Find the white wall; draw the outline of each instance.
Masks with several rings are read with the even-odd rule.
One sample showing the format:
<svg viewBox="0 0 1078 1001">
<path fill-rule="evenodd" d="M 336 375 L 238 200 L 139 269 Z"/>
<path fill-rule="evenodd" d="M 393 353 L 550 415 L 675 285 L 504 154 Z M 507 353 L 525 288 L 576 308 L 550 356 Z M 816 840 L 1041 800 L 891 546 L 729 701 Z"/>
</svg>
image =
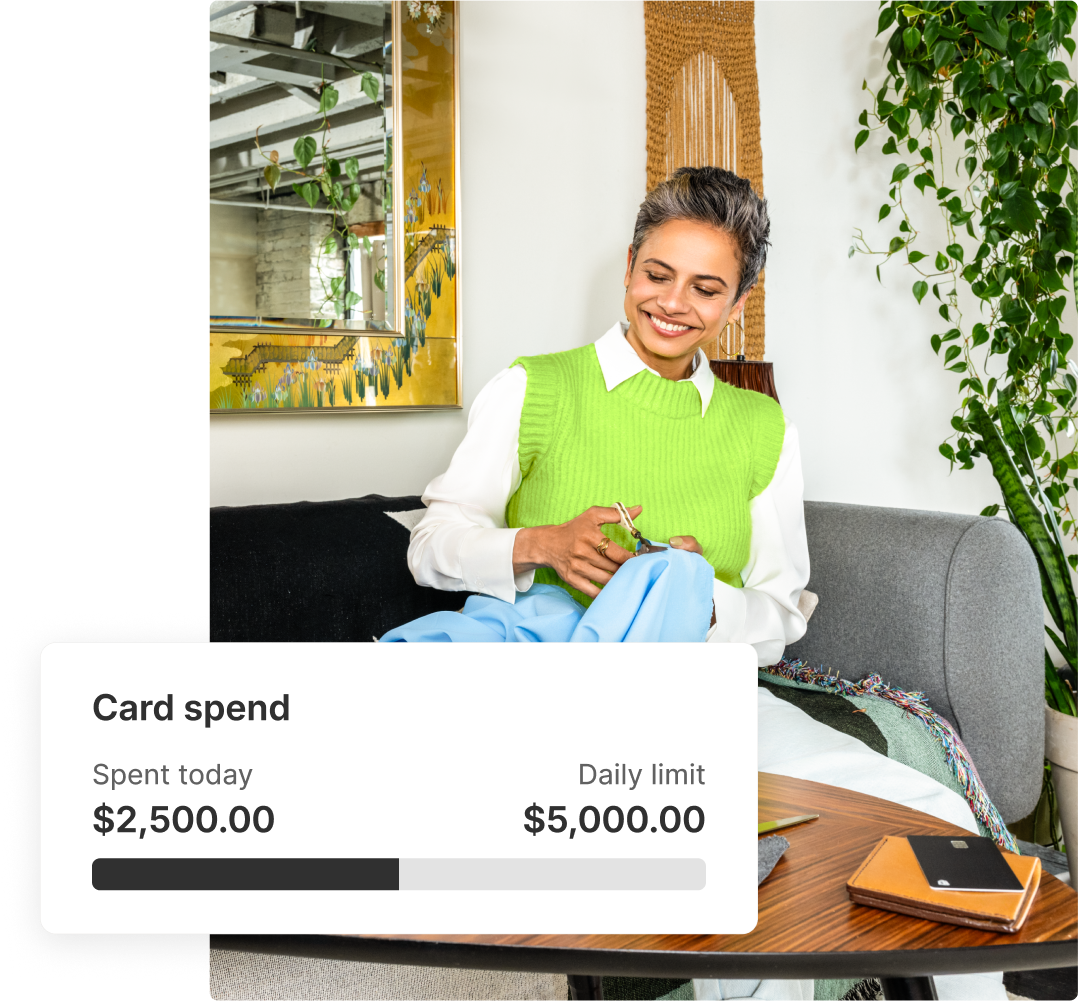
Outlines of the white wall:
<svg viewBox="0 0 1078 1001">
<path fill-rule="evenodd" d="M 882 269 L 882 288 L 874 274 L 879 258 L 847 257 L 854 227 L 861 227 L 872 245 L 884 245 L 897 232 L 895 219 L 875 225 L 894 163 L 878 152 L 881 140 L 874 137 L 855 155 L 853 148 L 858 116 L 870 97 L 860 88 L 865 77 L 880 87 L 883 40 L 875 40 L 877 5 L 865 2 L 776 2 L 756 3 L 756 31 L 766 197 L 771 208 L 773 246 L 767 268 L 767 357 L 774 362 L 777 386 L 787 415 L 800 427 L 807 496 L 811 499 L 976 513 L 1000 496 L 987 467 L 951 473 L 937 446 L 949 434 L 959 378 L 946 371 L 929 346 L 930 336 L 946 328 L 928 299 L 919 307 L 909 289 L 916 277 L 897 258 Z"/>
<path fill-rule="evenodd" d="M 999 496 L 987 468 L 951 474 L 938 451 L 957 399 L 957 380 L 932 353 L 927 343 L 941 323 L 933 308 L 915 303 L 899 261 L 886 270 L 881 288 L 868 258 L 846 256 L 853 227 L 883 237 L 874 224 L 890 170 L 876 146 L 852 153 L 857 116 L 866 103 L 860 82 L 880 63 L 874 3 L 763 2 L 755 7 L 766 194 L 771 206 L 774 244 L 767 271 L 767 348 L 785 409 L 801 431 L 807 498 L 976 513 Z M 463 199 L 464 390 L 466 406 L 489 377 L 519 354 L 558 350 L 593 340 L 621 315 L 621 272 L 635 210 L 644 193 L 645 96 L 642 4 L 638 3 L 464 3 L 462 15 L 461 84 Z M 466 429 L 463 412 L 291 418 L 221 417 L 211 421 L 212 504 L 234 504 L 417 492 L 443 467 Z"/>
</svg>

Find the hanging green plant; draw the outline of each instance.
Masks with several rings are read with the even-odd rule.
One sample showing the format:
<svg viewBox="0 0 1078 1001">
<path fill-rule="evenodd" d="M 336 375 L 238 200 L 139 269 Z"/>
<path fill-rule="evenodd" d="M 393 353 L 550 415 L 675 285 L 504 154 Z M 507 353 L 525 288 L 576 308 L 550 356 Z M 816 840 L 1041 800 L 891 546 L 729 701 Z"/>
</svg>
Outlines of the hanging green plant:
<svg viewBox="0 0 1078 1001">
<path fill-rule="evenodd" d="M 329 151 L 331 130 L 329 114 L 339 101 L 339 93 L 333 85 L 323 80 L 319 95 L 320 140 L 311 135 L 300 136 L 294 143 L 293 154 L 300 168 L 286 171 L 303 179 L 292 183 L 293 190 L 314 210 L 324 198 L 331 217 L 330 230 L 317 249 L 316 268 L 323 294 L 320 309 L 331 302 L 337 317 L 342 316 L 361 301 L 359 294 L 346 288 L 344 276 L 327 277 L 324 261 L 328 257 L 336 255 L 342 245 L 354 251 L 361 246 L 360 240 L 347 229 L 344 219 L 362 193 L 357 180 L 360 168 L 357 157 L 346 158 L 343 162 L 331 156 Z M 275 190 L 282 177 L 278 150 L 273 150 L 268 154 L 263 152 L 256 129 L 255 146 L 267 163 L 263 175 L 270 189 Z M 371 72 L 363 72 L 360 82 L 361 91 L 372 101 L 377 101 L 379 90 L 378 80 Z M 378 272 L 374 279 L 384 291 L 384 272 Z M 309 169 L 320 152 L 320 161 L 318 170 Z M 387 158 L 386 173 L 391 168 Z M 366 241 L 368 253 L 371 245 Z"/>
<path fill-rule="evenodd" d="M 854 149 L 860 149 L 876 131 L 886 135 L 881 151 L 897 159 L 877 221 L 897 217 L 898 231 L 885 250 L 874 250 L 860 229 L 849 251 L 900 259 L 916 274 L 910 288 L 918 303 L 933 301 L 946 328 L 931 337 L 931 348 L 958 379 L 959 402 L 951 422 L 953 433 L 939 450 L 953 468 L 971 469 L 979 455 L 989 459 L 1009 517 L 1030 543 L 1039 565 L 1044 598 L 1052 623 L 1046 635 L 1072 669 L 1078 667 L 1078 623 L 1073 572 L 1078 568 L 1078 556 L 1065 553 L 1065 538 L 1078 539 L 1072 493 L 1078 486 L 1075 430 L 1078 368 L 1070 358 L 1075 338 L 1061 327 L 1069 287 L 1073 295 L 1078 179 L 1069 151 L 1078 147 L 1078 95 L 1062 55 L 1074 56 L 1075 3 L 1074 2 L 881 2 L 877 34 L 889 31 L 885 81 L 861 116 Z M 915 249 L 918 236 L 907 199 L 932 197 L 943 217 L 947 238 L 943 247 Z M 1075 716 L 1075 697 L 1045 651 L 1046 699 L 1053 708 Z M 999 504 L 984 508 L 983 515 L 998 514 Z M 971 323 L 962 310 L 977 309 Z"/>
</svg>

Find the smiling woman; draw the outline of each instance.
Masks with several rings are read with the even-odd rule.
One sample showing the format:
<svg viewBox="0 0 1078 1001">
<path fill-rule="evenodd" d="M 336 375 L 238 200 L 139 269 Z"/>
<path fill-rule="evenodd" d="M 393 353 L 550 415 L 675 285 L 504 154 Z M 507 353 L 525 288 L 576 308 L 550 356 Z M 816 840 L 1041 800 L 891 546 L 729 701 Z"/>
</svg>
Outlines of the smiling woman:
<svg viewBox="0 0 1078 1001">
<path fill-rule="evenodd" d="M 471 409 L 469 430 L 446 472 L 430 483 L 423 498 L 429 509 L 412 533 L 409 563 L 418 583 L 447 590 L 477 591 L 462 613 L 441 613 L 395 629 L 382 639 L 659 640 L 746 642 L 755 645 L 760 664 L 773 664 L 806 627 L 797 603 L 809 576 L 797 438 L 774 399 L 716 381 L 701 348 L 741 313 L 765 260 L 769 225 L 765 204 L 742 178 L 720 168 L 683 168 L 649 194 L 639 212 L 627 257 L 625 323 L 617 323 L 595 343 L 575 350 L 520 359 L 485 386 Z M 640 535 L 658 544 L 638 549 Z"/>
</svg>

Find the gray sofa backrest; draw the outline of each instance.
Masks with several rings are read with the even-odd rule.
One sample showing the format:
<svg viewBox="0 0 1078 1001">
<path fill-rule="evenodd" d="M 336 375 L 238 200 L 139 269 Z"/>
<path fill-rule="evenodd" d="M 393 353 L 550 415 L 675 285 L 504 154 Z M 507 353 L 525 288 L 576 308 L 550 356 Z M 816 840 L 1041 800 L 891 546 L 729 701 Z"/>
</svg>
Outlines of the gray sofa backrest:
<svg viewBox="0 0 1078 1001">
<path fill-rule="evenodd" d="M 807 501 L 805 512 L 811 567 L 809 587 L 821 599 L 803 640 L 787 648 L 786 657 L 802 657 L 815 667 L 823 665 L 853 681 L 875 672 L 895 688 L 925 691 L 933 708 L 953 724 L 970 752 L 988 792 L 1008 823 L 1024 817 L 1034 808 L 1041 788 L 1044 739 L 1044 639 L 1041 589 L 1034 554 L 1016 528 L 1003 519 Z"/>
</svg>

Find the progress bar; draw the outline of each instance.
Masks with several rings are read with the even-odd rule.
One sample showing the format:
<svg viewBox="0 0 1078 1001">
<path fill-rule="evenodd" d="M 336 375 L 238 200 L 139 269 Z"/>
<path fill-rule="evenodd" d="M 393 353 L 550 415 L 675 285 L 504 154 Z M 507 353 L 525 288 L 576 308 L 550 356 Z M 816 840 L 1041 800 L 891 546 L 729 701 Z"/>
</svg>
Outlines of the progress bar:
<svg viewBox="0 0 1078 1001">
<path fill-rule="evenodd" d="M 92 864 L 92 885 L 96 890 L 109 891 L 497 891 L 693 891 L 705 889 L 707 867 L 702 859 L 409 859 L 385 858 L 98 858 Z"/>
</svg>

